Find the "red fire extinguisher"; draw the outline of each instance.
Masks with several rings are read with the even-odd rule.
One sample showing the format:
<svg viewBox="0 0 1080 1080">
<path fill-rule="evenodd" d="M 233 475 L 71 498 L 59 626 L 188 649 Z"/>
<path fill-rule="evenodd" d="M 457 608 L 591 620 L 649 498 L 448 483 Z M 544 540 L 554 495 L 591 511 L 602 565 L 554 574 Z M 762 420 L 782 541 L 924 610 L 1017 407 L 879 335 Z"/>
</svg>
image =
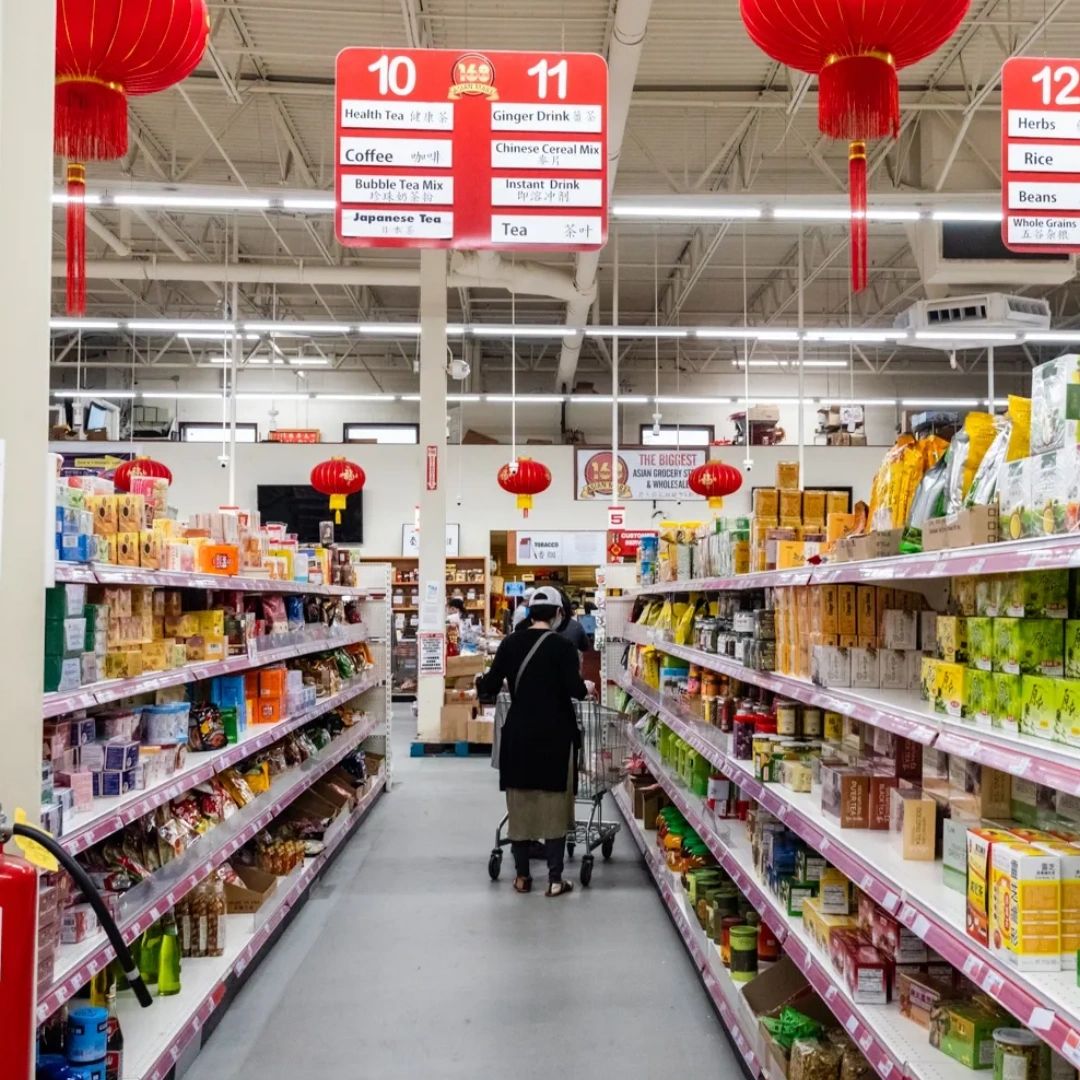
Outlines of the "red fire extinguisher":
<svg viewBox="0 0 1080 1080">
<path fill-rule="evenodd" d="M 34 1022 L 38 897 L 37 888 L 37 870 L 26 861 L 4 853 L 0 846 L 0 1046 L 4 1047 L 4 1074 L 15 1080 L 28 1080 L 33 1074 Z M 3 827 L 0 823 L 0 844 L 3 839 Z"/>
<path fill-rule="evenodd" d="M 152 1004 L 152 998 L 140 975 L 127 946 L 100 894 L 83 868 L 50 834 L 20 821 L 10 825 L 0 807 L 0 1046 L 4 1051 L 0 1059 L 0 1080 L 33 1080 L 34 1054 L 38 896 L 38 870 L 27 861 L 4 853 L 3 847 L 15 836 L 35 842 L 48 851 L 72 878 L 76 887 L 93 909 L 114 950 L 117 959 L 140 1005 L 145 1008 Z"/>
</svg>

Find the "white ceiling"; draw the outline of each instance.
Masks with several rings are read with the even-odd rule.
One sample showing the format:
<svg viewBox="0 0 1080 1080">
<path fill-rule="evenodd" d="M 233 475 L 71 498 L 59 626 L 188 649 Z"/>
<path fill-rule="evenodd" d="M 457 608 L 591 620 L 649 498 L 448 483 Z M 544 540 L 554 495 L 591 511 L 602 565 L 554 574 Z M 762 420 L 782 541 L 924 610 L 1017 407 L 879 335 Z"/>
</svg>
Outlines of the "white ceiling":
<svg viewBox="0 0 1080 1080">
<path fill-rule="evenodd" d="M 196 73 L 179 88 L 131 102 L 131 151 L 126 160 L 90 166 L 90 185 L 147 182 L 330 191 L 332 176 L 332 106 L 334 56 L 345 45 L 555 49 L 607 52 L 617 0 L 210 0 L 212 47 Z M 653 0 L 617 176 L 616 197 L 717 192 L 788 196 L 837 195 L 846 190 L 846 146 L 821 139 L 816 126 L 816 83 L 769 61 L 744 35 L 736 0 Z M 993 193 L 998 189 L 998 77 L 1002 61 L 1017 50 L 1066 57 L 1080 52 L 1080 2 L 1069 0 L 974 0 L 961 32 L 936 55 L 901 74 L 904 127 L 899 141 L 871 147 L 871 193 Z M 621 323 L 677 320 L 690 324 L 742 321 L 745 306 L 750 322 L 791 322 L 796 315 L 798 226 L 792 223 L 654 224 L 618 223 Z M 104 208 L 94 212 L 88 256 L 123 263 L 159 261 L 222 264 L 234 258 L 253 265 L 415 266 L 415 254 L 340 250 L 328 216 L 263 215 Z M 850 295 L 845 227 L 828 222 L 803 227 L 808 282 L 803 296 L 809 324 L 885 323 L 925 290 L 903 226 L 872 225 L 870 287 L 854 300 Z M 418 293 L 413 287 L 243 286 L 240 315 L 247 318 L 415 320 Z M 220 282 L 134 281 L 128 272 L 125 280 L 91 280 L 88 315 L 221 317 L 226 291 Z M 451 294 L 451 319 L 509 322 L 511 295 L 498 289 L 461 289 Z M 343 368 L 407 365 L 412 343 L 368 341 L 335 358 Z M 684 371 L 730 370 L 731 345 L 716 352 L 705 342 L 685 346 Z M 518 296 L 518 320 L 556 323 L 565 318 L 564 301 Z M 1079 299 L 1072 282 L 1051 290 L 1027 287 L 1028 293 L 1051 296 L 1057 322 L 1080 321 Z M 104 336 L 88 340 L 83 357 L 132 362 L 132 343 Z M 185 345 L 136 343 L 135 361 L 199 359 Z M 614 265 L 613 244 L 601 257 L 599 322 L 609 322 Z M 594 373 L 608 366 L 605 348 L 586 342 L 579 370 Z M 526 355 L 539 372 L 556 369 L 557 342 Z M 626 363 L 653 364 L 653 345 L 631 345 Z M 62 209 L 54 218 L 56 257 L 63 258 Z M 866 353 L 868 369 L 887 360 L 893 349 Z M 63 280 L 55 280 L 54 311 L 63 312 Z M 489 342 L 484 355 L 505 358 L 505 343 Z M 544 260 L 570 273 L 572 256 Z M 901 354 L 891 370 L 919 359 Z M 1023 278 L 1002 284 L 1025 292 Z M 57 337 L 56 357 L 70 341 Z M 1033 360 L 1016 351 L 1015 364 Z"/>
</svg>

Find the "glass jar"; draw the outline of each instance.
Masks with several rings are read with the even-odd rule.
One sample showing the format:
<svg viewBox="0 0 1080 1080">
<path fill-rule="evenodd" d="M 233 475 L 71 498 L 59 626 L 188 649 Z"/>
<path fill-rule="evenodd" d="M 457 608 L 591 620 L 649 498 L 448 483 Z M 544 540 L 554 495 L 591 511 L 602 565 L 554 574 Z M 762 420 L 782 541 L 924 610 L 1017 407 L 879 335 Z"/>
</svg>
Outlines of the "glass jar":
<svg viewBox="0 0 1080 1080">
<path fill-rule="evenodd" d="M 799 734 L 798 713 L 798 707 L 794 701 L 777 701 L 775 708 L 775 718 L 777 734 L 793 738 Z"/>
<path fill-rule="evenodd" d="M 815 739 L 821 738 L 823 729 L 822 711 L 818 707 L 805 706 L 802 711 L 802 733 L 805 737 Z"/>
<path fill-rule="evenodd" d="M 753 743 L 755 732 L 755 720 L 752 714 L 739 713 L 735 715 L 733 722 L 734 746 L 734 757 L 739 760 L 751 760 L 753 756 Z"/>
</svg>

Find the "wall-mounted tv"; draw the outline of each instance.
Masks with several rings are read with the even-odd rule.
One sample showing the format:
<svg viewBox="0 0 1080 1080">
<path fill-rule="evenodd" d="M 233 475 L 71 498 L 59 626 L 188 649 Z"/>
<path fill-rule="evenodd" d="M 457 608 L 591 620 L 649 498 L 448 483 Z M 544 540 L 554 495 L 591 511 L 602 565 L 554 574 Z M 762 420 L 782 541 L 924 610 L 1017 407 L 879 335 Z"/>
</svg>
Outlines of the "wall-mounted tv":
<svg viewBox="0 0 1080 1080">
<path fill-rule="evenodd" d="M 289 532 L 296 533 L 301 543 L 317 543 L 319 539 L 319 525 L 321 521 L 333 520 L 334 514 L 329 508 L 329 497 L 306 485 L 260 485 L 257 490 L 258 508 L 262 522 L 286 522 Z M 342 511 L 342 523 L 335 526 L 335 539 L 337 543 L 363 543 L 363 492 L 348 496 L 346 509 Z"/>
</svg>

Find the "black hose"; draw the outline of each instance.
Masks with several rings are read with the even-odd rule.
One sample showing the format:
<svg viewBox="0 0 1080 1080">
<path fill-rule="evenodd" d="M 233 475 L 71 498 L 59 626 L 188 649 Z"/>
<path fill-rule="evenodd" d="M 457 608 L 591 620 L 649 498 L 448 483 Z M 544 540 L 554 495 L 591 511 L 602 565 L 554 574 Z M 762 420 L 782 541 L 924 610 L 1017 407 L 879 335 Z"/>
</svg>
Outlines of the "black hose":
<svg viewBox="0 0 1080 1080">
<path fill-rule="evenodd" d="M 49 834 L 29 825 L 16 823 L 12 827 L 14 834 L 32 840 L 48 850 L 62 865 L 71 876 L 86 900 L 94 910 L 115 952 L 125 977 L 133 990 L 140 1005 L 145 1008 L 153 1004 L 153 997 L 143 981 L 129 949 L 96 887 L 82 866 Z"/>
</svg>

